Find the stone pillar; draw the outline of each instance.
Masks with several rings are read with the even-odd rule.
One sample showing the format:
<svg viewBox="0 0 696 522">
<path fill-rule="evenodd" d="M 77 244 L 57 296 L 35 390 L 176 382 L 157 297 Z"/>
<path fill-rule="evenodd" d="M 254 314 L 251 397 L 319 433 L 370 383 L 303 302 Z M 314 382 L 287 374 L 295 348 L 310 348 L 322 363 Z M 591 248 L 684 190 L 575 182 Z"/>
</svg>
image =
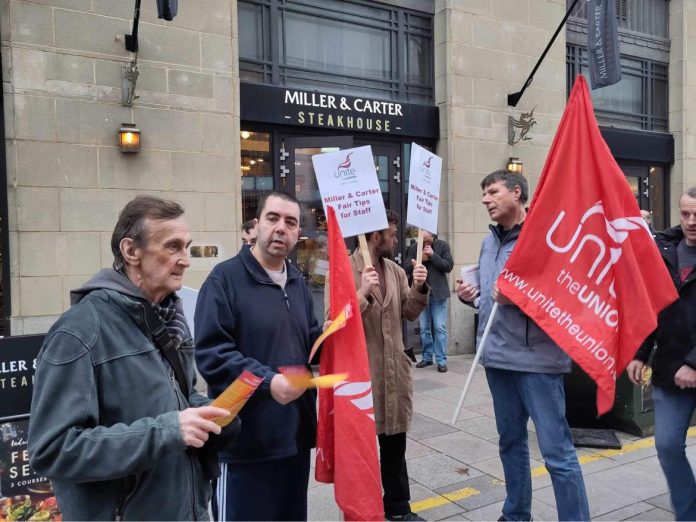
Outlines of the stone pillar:
<svg viewBox="0 0 696 522">
<path fill-rule="evenodd" d="M 678 202 L 681 195 L 687 189 L 696 185 L 696 3 L 691 0 L 673 0 L 669 2 L 670 14 L 670 42 L 669 87 L 669 129 L 675 139 L 675 159 L 670 178 L 670 192 L 671 222 L 675 224 L 679 223 Z"/>
<path fill-rule="evenodd" d="M 519 91 L 565 13 L 565 2 L 561 0 L 498 0 L 456 1 L 436 0 L 435 41 L 436 102 L 440 108 L 441 132 L 437 153 L 443 157 L 443 209 L 440 216 L 442 228 L 450 232 L 446 239 L 451 243 L 455 264 L 451 279 L 452 289 L 461 265 L 477 263 L 481 241 L 488 232 L 489 217 L 480 202 L 480 181 L 489 172 L 505 168 L 509 157 L 518 157 L 524 164 L 524 171 L 534 188 L 565 105 L 566 89 L 565 31 L 561 33 L 516 108 L 507 107 L 507 94 Z M 450 353 L 467 353 L 473 351 L 473 311 L 459 302 L 453 293 L 450 309 Z M 533 109 L 537 124 L 528 134 L 529 139 L 515 145 L 508 145 L 508 116 L 516 117 Z"/>
</svg>

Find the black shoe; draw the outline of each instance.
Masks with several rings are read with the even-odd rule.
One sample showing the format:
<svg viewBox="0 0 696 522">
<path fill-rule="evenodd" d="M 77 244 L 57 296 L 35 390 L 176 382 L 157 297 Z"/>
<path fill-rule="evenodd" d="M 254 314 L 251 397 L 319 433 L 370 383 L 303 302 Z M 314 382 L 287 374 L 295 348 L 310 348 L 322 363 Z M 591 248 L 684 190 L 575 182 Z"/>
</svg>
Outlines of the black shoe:
<svg viewBox="0 0 696 522">
<path fill-rule="evenodd" d="M 423 518 L 414 512 L 410 512 L 402 515 L 398 515 L 386 516 L 386 520 L 391 521 L 423 521 L 427 520 Z"/>
<path fill-rule="evenodd" d="M 437 367 L 438 372 L 442 373 L 446 373 L 448 370 L 446 364 L 438 364 Z"/>
<path fill-rule="evenodd" d="M 416 368 L 422 368 L 433 365 L 433 362 L 431 361 L 422 360 L 416 364 Z"/>
<path fill-rule="evenodd" d="M 412 348 L 405 349 L 404 352 L 409 358 L 412 362 L 416 363 L 417 361 L 414 351 L 415 350 L 411 347 Z"/>
</svg>

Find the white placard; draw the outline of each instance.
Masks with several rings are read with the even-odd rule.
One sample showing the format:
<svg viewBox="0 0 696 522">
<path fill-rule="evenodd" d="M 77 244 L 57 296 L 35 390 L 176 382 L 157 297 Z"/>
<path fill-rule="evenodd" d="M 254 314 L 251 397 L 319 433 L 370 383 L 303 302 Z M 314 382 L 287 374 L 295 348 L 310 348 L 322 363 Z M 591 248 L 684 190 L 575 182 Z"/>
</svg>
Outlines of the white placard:
<svg viewBox="0 0 696 522">
<path fill-rule="evenodd" d="M 370 146 L 353 148 L 311 156 L 324 209 L 327 213 L 327 206 L 334 207 L 344 238 L 388 228 L 384 204 Z"/>
<path fill-rule="evenodd" d="M 192 337 L 194 336 L 194 318 L 196 305 L 199 291 L 189 287 L 183 286 L 180 290 L 176 292 L 177 296 L 183 301 L 183 307 L 184 315 Z"/>
<path fill-rule="evenodd" d="M 480 286 L 479 267 L 478 263 L 475 265 L 469 265 L 460 267 L 460 276 L 463 281 L 477 288 L 477 290 Z"/>
<path fill-rule="evenodd" d="M 412 142 L 409 176 L 409 183 L 407 217 L 407 224 L 429 231 L 433 234 L 437 234 L 437 228 L 439 208 L 439 201 L 442 160 L 439 156 Z"/>
</svg>

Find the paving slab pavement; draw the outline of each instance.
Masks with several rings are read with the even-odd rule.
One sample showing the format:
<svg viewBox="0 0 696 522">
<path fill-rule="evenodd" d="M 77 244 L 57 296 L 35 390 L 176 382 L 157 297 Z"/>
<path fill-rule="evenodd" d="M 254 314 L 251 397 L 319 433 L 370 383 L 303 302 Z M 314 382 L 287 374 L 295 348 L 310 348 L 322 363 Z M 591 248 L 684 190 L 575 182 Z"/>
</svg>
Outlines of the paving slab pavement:
<svg viewBox="0 0 696 522">
<path fill-rule="evenodd" d="M 490 395 L 483 371 L 477 370 L 470 393 L 455 426 L 449 425 L 473 356 L 450 356 L 448 363 L 449 372 L 442 374 L 433 366 L 420 369 L 413 368 L 414 388 L 414 419 L 407 443 L 407 459 L 411 487 L 412 509 L 428 520 L 497 520 L 500 515 L 505 493 L 502 468 L 497 451 L 497 436 Z M 622 444 L 622 450 L 610 450 L 578 448 L 578 457 L 583 470 L 592 518 L 599 520 L 674 520 L 666 483 L 658 462 L 652 437 L 643 439 L 621 432 L 616 432 Z M 536 435 L 530 422 L 530 462 L 533 480 L 533 516 L 535 520 L 558 520 L 551 482 L 536 442 Z M 334 501 L 333 485 L 320 484 L 311 479 L 309 496 L 309 520 L 339 520 L 339 511 Z M 687 455 L 696 469 L 696 428 L 692 428 L 687 439 Z"/>
</svg>

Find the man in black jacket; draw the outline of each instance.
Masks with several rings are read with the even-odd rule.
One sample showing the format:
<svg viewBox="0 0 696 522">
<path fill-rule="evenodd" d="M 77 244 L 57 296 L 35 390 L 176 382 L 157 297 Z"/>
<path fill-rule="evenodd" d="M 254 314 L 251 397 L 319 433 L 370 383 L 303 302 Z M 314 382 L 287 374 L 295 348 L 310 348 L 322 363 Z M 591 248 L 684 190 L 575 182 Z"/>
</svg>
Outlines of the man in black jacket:
<svg viewBox="0 0 696 522">
<path fill-rule="evenodd" d="M 436 359 L 438 371 L 442 373 L 447 372 L 447 344 L 448 340 L 447 323 L 447 304 L 450 294 L 447 275 L 453 269 L 453 260 L 450 247 L 445 241 L 438 239 L 429 232 L 424 231 L 423 242 L 423 257 L 422 262 L 428 271 L 427 282 L 431 289 L 427 306 L 419 316 L 421 345 L 423 349 L 421 361 L 416 364 L 417 369 L 432 365 L 433 351 Z M 417 256 L 417 243 L 413 242 L 410 246 L 407 253 L 404 268 L 409 278 L 412 278 L 413 268 L 412 260 Z"/>
<path fill-rule="evenodd" d="M 691 417 L 696 409 L 696 187 L 691 187 L 680 199 L 680 225 L 656 234 L 656 241 L 679 294 L 679 299 L 660 313 L 657 328 L 642 345 L 627 368 L 629 379 L 635 384 L 641 384 L 645 365 L 654 347 L 656 348 L 653 364 L 653 396 L 655 407 L 655 442 L 659 460 L 669 486 L 671 498 L 677 520 L 696 520 L 696 480 L 685 453 L 685 440 Z"/>
<path fill-rule="evenodd" d="M 257 222 L 257 242 L 250 248 L 242 248 L 238 255 L 217 265 L 203 284 L 197 302 L 195 317 L 195 342 L 198 367 L 208 384 L 211 397 L 217 396 L 245 370 L 265 379 L 239 414 L 244 426 L 238 440 L 220 451 L 222 474 L 215 493 L 216 520 L 306 520 L 310 456 L 316 437 L 316 391 L 296 388 L 278 370 L 284 366 L 307 365 L 310 347 L 322 331 L 314 313 L 311 295 L 300 271 L 287 261 L 287 257 L 297 243 L 300 232 L 300 206 L 295 198 L 283 192 L 270 192 L 260 201 Z"/>
</svg>

